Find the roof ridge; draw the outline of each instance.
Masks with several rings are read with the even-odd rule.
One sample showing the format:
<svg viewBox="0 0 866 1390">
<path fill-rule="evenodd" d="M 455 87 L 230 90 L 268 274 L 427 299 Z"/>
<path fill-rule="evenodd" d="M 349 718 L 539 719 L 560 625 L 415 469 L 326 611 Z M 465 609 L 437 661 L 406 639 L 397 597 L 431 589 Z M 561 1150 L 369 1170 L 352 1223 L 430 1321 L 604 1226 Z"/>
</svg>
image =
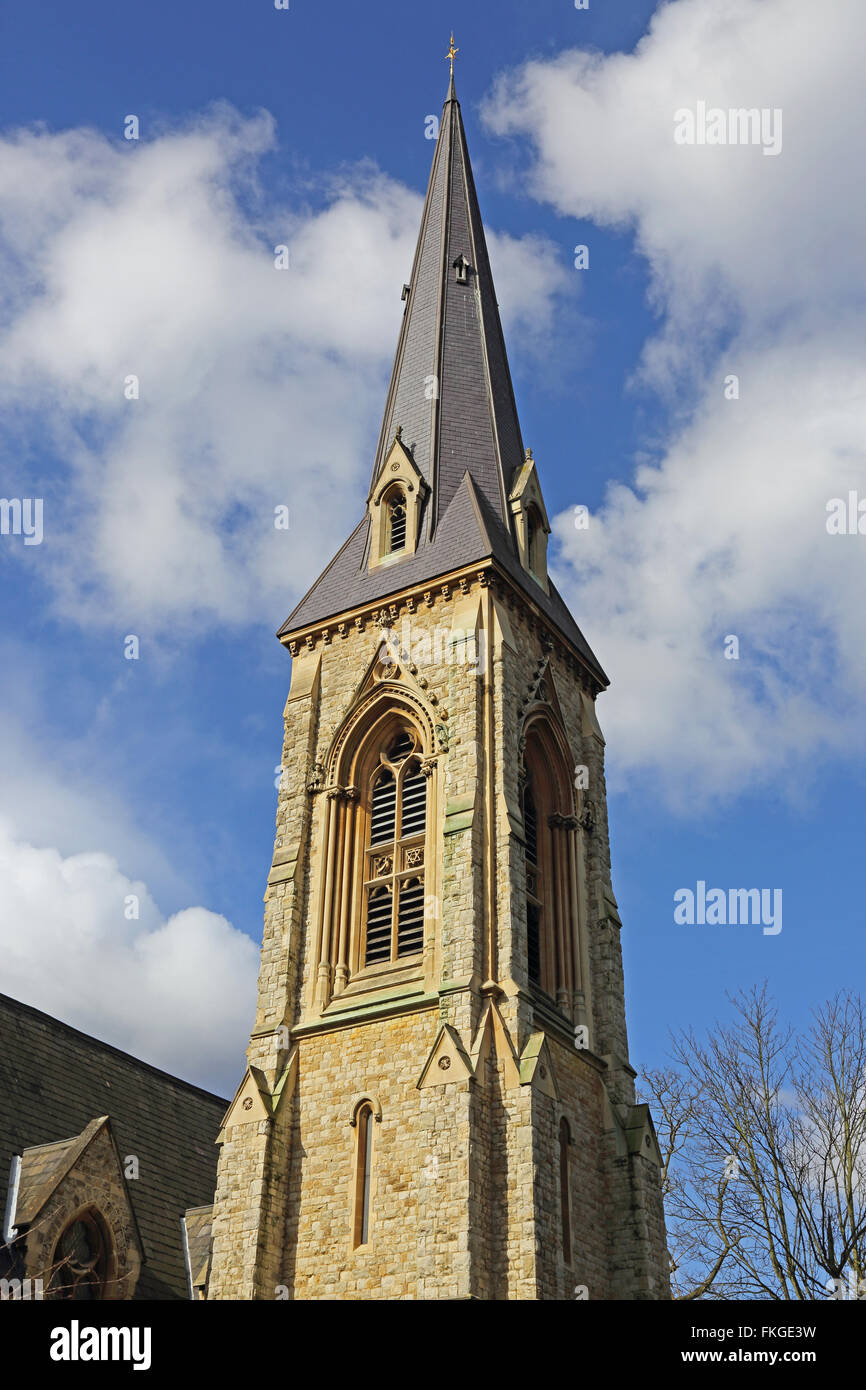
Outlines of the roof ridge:
<svg viewBox="0 0 866 1390">
<path fill-rule="evenodd" d="M 466 468 L 459 488 L 467 486 L 481 534 L 488 548 L 493 549 L 492 540 L 482 510 L 479 497 L 470 471 Z M 443 518 L 443 522 L 447 516 L 450 504 Z"/>
<path fill-rule="evenodd" d="M 0 992 L 0 1005 L 13 1005 L 13 1011 L 21 1011 L 44 1020 L 51 1025 L 53 1029 L 61 1028 L 94 1045 L 100 1050 L 114 1054 L 142 1069 L 169 1081 L 186 1090 L 196 1092 L 207 1099 L 225 1103 L 224 1098 L 197 1085 L 164 1070 L 120 1048 L 114 1044 L 109 1043 L 33 1006 Z"/>
</svg>

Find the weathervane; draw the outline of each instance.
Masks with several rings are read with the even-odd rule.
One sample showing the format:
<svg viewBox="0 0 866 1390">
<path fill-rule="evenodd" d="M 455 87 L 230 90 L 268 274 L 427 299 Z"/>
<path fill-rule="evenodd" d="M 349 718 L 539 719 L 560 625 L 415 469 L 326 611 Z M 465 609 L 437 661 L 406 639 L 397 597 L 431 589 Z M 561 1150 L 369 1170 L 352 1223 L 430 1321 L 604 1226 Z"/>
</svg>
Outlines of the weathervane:
<svg viewBox="0 0 866 1390">
<path fill-rule="evenodd" d="M 459 50 L 459 49 L 454 46 L 454 35 L 452 30 L 449 51 L 445 56 L 450 60 L 450 66 L 451 76 L 453 79 L 454 65 L 454 59 Z"/>
</svg>

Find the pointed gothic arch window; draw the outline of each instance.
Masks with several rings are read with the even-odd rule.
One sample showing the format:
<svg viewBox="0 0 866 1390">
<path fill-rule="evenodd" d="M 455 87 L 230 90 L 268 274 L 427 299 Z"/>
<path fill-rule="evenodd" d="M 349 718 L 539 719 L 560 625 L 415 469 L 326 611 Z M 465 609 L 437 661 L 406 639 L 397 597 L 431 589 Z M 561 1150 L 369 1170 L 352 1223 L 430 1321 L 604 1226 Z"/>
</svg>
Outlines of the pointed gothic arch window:
<svg viewBox="0 0 866 1390">
<path fill-rule="evenodd" d="M 370 1235 L 371 1191 L 373 1155 L 373 1124 L 374 1116 L 372 1104 L 368 1100 L 359 1106 L 354 1121 L 357 1127 L 353 1229 L 353 1248 L 368 1244 Z"/>
<path fill-rule="evenodd" d="M 67 1225 L 57 1241 L 51 1261 L 51 1273 L 46 1297 L 53 1300 L 98 1301 L 103 1299 L 110 1257 L 110 1241 L 104 1223 L 94 1208 L 79 1213 Z"/>
<path fill-rule="evenodd" d="M 559 1169 L 562 1255 L 565 1263 L 570 1266 L 572 1260 L 572 1242 L 571 1219 L 569 1155 L 571 1140 L 570 1128 L 567 1120 L 564 1116 L 560 1121 L 559 1138 Z"/>
<path fill-rule="evenodd" d="M 539 867 L 538 832 L 538 816 L 533 788 L 529 783 L 524 790 L 524 817 L 526 856 L 527 953 L 527 968 L 530 981 L 541 984 L 541 929 L 543 910 L 543 882 Z"/>
<path fill-rule="evenodd" d="M 573 1012 L 577 965 L 577 918 L 576 873 L 572 836 L 576 825 L 572 803 L 571 780 L 562 747 L 549 726 L 542 719 L 530 725 L 526 740 L 522 802 L 525 842 L 526 973 L 530 983 L 543 990 L 569 1014 Z"/>
<path fill-rule="evenodd" d="M 418 734 L 407 724 L 392 729 L 379 748 L 378 761 L 370 777 L 368 797 L 368 827 L 364 874 L 364 921 L 362 963 L 367 967 L 400 961 L 422 953 L 424 941 L 425 865 L 427 818 L 427 778 L 422 768 L 422 754 Z"/>
<path fill-rule="evenodd" d="M 322 845 L 315 966 L 310 985 L 312 1007 L 321 1011 L 342 994 L 354 995 L 383 988 L 389 973 L 399 971 L 408 982 L 431 970 L 433 942 L 426 939 L 425 914 L 428 893 L 436 892 L 437 866 L 430 858 L 429 839 L 436 812 L 434 735 L 432 726 L 395 690 L 392 704 L 388 683 L 393 668 L 377 663 L 372 678 L 381 684 L 381 694 L 363 700 L 362 708 L 351 713 L 335 741 L 321 821 Z"/>
<path fill-rule="evenodd" d="M 539 514 L 537 509 L 534 505 L 530 505 L 527 511 L 526 525 L 527 531 L 527 552 L 528 566 L 533 574 L 540 575 L 543 571 L 540 561 L 539 551 L 540 547 L 539 543 L 542 528 Z"/>
</svg>

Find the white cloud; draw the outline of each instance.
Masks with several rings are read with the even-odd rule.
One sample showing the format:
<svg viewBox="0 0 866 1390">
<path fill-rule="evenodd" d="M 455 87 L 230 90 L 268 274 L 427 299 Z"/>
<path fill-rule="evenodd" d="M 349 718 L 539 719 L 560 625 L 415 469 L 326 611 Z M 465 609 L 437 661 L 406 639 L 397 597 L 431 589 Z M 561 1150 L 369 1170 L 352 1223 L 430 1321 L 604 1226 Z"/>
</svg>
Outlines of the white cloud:
<svg viewBox="0 0 866 1390">
<path fill-rule="evenodd" d="M 617 777 L 642 772 L 687 805 L 781 777 L 800 782 L 829 750 L 862 748 L 861 704 L 866 693 L 866 610 L 860 602 L 866 538 L 827 536 L 825 505 L 854 487 L 866 499 L 866 340 L 864 336 L 866 195 L 858 156 L 866 109 L 859 57 L 866 42 L 866 10 L 855 0 L 818 8 L 810 0 L 676 0 L 659 8 L 648 33 L 632 54 L 565 53 L 552 62 L 533 62 L 502 80 L 487 110 L 496 131 L 530 136 L 536 149 L 530 187 L 561 212 L 634 231 L 636 249 L 645 259 L 660 329 L 646 344 L 637 385 L 665 395 L 674 423 L 657 461 L 640 460 L 631 485 L 614 485 L 587 531 L 575 531 L 568 516 L 558 518 L 560 576 L 580 622 L 615 683 L 602 708 Z M 701 102 L 720 107 L 782 108 L 783 148 L 776 158 L 749 146 L 683 146 L 673 143 L 674 112 Z M 723 637 L 740 636 L 740 662 L 724 660 Z M 739 376 L 740 400 L 724 399 L 724 379 Z"/>
<path fill-rule="evenodd" d="M 277 205 L 258 188 L 258 163 L 277 141 L 270 116 L 247 120 L 223 105 L 185 127 L 130 146 L 89 131 L 22 131 L 0 139 L 0 401 L 6 408 L 10 467 L 16 430 L 29 460 L 42 449 L 59 463 L 59 483 L 46 487 L 45 542 L 24 558 L 48 582 L 56 612 L 83 625 L 118 624 L 120 634 L 264 620 L 276 626 L 358 519 L 402 308 L 398 292 L 412 262 L 421 197 L 367 164 L 332 181 L 320 211 Z M 131 881 L 118 865 L 134 865 L 156 892 L 189 902 L 189 886 L 137 824 L 99 749 L 99 711 L 90 734 L 52 750 L 32 709 L 43 673 L 25 643 L 9 640 L 4 654 L 19 680 L 7 689 L 0 724 L 6 755 L 0 798 L 0 988 L 182 1076 L 220 1087 L 235 1084 L 253 1016 L 258 947 L 219 915 L 195 906 L 164 919 L 144 883 Z M 543 237 L 491 237 L 505 316 L 542 351 L 565 274 Z M 126 920 L 122 905 L 130 892 L 141 897 L 141 920 Z M 274 507 L 290 507 L 291 529 L 274 530 Z M 290 247 L 291 270 L 274 269 L 274 247 Z M 124 400 L 124 379 L 139 376 L 140 400 Z"/>
<path fill-rule="evenodd" d="M 113 743 L 105 744 L 97 717 L 88 733 L 72 732 L 67 724 L 55 729 L 52 704 L 44 699 L 37 656 L 20 642 L 0 642 L 0 665 L 14 676 L 4 682 L 0 721 L 0 746 L 3 750 L 3 775 L 0 781 L 0 821 L 13 826 L 17 837 L 32 844 L 55 846 L 63 856 L 98 846 L 121 864 L 134 865 L 136 874 L 148 880 L 158 895 L 177 903 L 188 899 L 196 889 L 190 884 L 188 854 L 181 853 L 175 837 L 170 854 L 143 829 L 128 779 L 118 772 Z"/>
<path fill-rule="evenodd" d="M 60 612 L 83 622 L 118 621 L 131 629 L 261 620 L 277 625 L 358 520 L 402 309 L 398 291 L 409 270 L 420 216 L 420 196 L 365 164 L 332 183 L 320 211 L 275 205 L 258 187 L 256 166 L 277 141 L 270 116 L 245 120 L 223 105 L 184 129 L 127 145 L 89 131 L 16 133 L 0 141 L 0 278 L 9 324 L 0 335 L 0 398 L 29 444 L 46 435 L 64 480 L 45 504 L 45 544 L 26 557 L 50 581 Z M 540 343 L 565 277 L 543 239 L 494 238 L 504 310 L 515 332 L 524 328 Z M 133 373 L 140 380 L 140 400 L 124 399 L 124 380 Z M 274 508 L 289 505 L 290 530 L 274 530 Z M 289 246 L 291 269 L 274 269 L 274 247 Z"/>
<path fill-rule="evenodd" d="M 93 852 L 64 857 L 55 849 L 35 847 L 14 837 L 5 823 L 0 823 L 0 951 L 3 991 L 172 1073 L 223 1093 L 237 1082 L 254 1013 L 258 951 L 256 945 L 221 916 L 201 907 L 190 907 L 164 920 L 144 883 L 128 879 L 109 855 Z M 126 918 L 132 896 L 138 898 L 138 919 Z"/>
</svg>

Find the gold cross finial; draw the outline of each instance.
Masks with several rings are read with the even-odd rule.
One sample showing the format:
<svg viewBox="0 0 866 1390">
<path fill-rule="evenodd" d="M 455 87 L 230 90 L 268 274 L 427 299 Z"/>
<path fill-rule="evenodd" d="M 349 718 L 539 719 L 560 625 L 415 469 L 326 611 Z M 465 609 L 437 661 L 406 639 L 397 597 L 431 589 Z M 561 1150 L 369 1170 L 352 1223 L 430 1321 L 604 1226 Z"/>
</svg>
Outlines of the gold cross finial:
<svg viewBox="0 0 866 1390">
<path fill-rule="evenodd" d="M 451 35 L 449 52 L 446 54 L 446 58 L 450 60 L 450 67 L 451 75 L 453 78 L 454 64 L 454 59 L 459 50 L 459 49 L 454 46 L 454 36 L 452 31 Z"/>
</svg>

